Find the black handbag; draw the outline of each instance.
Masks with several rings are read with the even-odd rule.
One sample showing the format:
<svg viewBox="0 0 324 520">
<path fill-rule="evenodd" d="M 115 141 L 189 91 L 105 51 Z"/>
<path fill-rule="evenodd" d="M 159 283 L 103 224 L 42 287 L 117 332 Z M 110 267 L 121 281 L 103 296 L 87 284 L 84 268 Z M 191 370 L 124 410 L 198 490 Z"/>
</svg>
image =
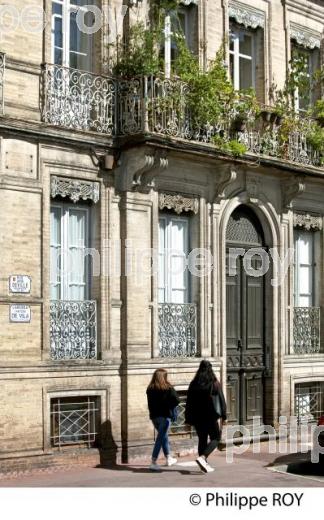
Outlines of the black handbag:
<svg viewBox="0 0 324 520">
<path fill-rule="evenodd" d="M 222 417 L 223 415 L 223 413 L 219 393 L 215 394 L 211 394 L 211 397 L 215 413 L 216 413 L 217 419 Z"/>
</svg>

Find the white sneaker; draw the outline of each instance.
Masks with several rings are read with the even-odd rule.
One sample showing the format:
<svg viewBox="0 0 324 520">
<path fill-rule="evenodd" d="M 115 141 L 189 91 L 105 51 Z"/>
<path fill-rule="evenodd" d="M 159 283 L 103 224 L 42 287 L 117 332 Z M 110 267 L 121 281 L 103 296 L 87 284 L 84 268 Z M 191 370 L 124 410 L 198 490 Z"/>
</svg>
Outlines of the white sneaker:
<svg viewBox="0 0 324 520">
<path fill-rule="evenodd" d="M 149 467 L 150 470 L 155 471 L 161 471 L 161 468 L 156 462 L 152 461 Z"/>
<path fill-rule="evenodd" d="M 212 472 L 216 470 L 207 462 L 206 461 L 206 466 L 207 472 Z"/>
<path fill-rule="evenodd" d="M 208 463 L 204 457 L 201 456 L 197 458 L 196 461 L 202 471 L 206 473 L 215 471 L 213 470 L 215 469 L 211 467 Z"/>
<path fill-rule="evenodd" d="M 168 456 L 166 459 L 166 466 L 171 466 L 177 463 L 177 459 L 172 457 L 173 456 Z"/>
</svg>

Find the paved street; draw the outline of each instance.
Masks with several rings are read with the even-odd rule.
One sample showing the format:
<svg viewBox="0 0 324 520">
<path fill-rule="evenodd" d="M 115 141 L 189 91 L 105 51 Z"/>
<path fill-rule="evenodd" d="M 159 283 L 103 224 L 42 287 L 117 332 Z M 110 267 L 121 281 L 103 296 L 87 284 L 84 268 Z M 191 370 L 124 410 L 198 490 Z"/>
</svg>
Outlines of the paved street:
<svg viewBox="0 0 324 520">
<path fill-rule="evenodd" d="M 138 461 L 134 464 L 118 465 L 110 468 L 94 467 L 76 467 L 68 469 L 47 469 L 43 471 L 39 470 L 33 474 L 14 477 L 10 476 L 0 480 L 0 487 L 214 487 L 324 487 L 324 471 L 307 462 L 307 454 L 295 454 L 291 455 L 269 454 L 269 444 L 265 441 L 261 446 L 261 453 L 253 453 L 251 447 L 243 454 L 234 456 L 234 460 L 232 464 L 226 462 L 226 451 L 218 452 L 210 457 L 210 463 L 214 466 L 215 472 L 208 474 L 201 473 L 196 464 L 193 455 L 180 458 L 177 465 L 170 468 L 162 467 L 162 472 L 156 473 L 149 470 L 147 461 Z M 297 474 L 287 472 L 287 468 L 292 471 Z"/>
</svg>

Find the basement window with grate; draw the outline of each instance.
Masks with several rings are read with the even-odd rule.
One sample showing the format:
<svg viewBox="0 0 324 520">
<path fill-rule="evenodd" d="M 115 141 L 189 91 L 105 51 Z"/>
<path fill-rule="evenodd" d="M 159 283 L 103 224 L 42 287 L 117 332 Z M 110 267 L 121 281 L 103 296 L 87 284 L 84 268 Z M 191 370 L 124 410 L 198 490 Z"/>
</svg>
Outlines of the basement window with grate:
<svg viewBox="0 0 324 520">
<path fill-rule="evenodd" d="M 295 384 L 295 414 L 299 423 L 317 422 L 320 416 L 324 414 L 324 382 L 311 382 L 307 383 Z"/>
<path fill-rule="evenodd" d="M 95 396 L 85 396 L 83 397 L 75 396 L 68 397 L 56 398 L 51 399 L 51 445 L 54 447 L 59 447 L 71 445 L 79 445 L 91 447 L 95 446 L 98 440 L 98 435 L 100 423 L 100 398 Z"/>
</svg>

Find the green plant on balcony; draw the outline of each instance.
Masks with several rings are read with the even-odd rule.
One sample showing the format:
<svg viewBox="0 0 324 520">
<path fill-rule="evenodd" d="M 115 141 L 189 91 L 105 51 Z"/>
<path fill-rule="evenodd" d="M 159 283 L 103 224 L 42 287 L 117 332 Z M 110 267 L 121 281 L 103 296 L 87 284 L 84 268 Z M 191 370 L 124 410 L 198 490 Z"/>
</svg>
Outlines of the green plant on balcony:
<svg viewBox="0 0 324 520">
<path fill-rule="evenodd" d="M 257 117 L 260 115 L 261 111 L 260 105 L 256 97 L 255 89 L 249 88 L 251 89 L 242 90 L 238 92 L 235 92 L 235 95 L 233 105 L 233 110 L 232 131 L 242 131 L 246 130 L 248 123 L 254 123 Z"/>
<path fill-rule="evenodd" d="M 289 153 L 289 142 L 294 133 L 300 133 L 302 130 L 302 124 L 299 118 L 293 113 L 288 113 L 283 119 L 278 129 L 278 137 L 279 149 L 283 158 L 288 159 Z"/>
<path fill-rule="evenodd" d="M 177 47 L 177 56 L 173 66 L 173 72 L 183 81 L 188 84 L 188 88 L 187 101 L 193 124 L 198 127 L 203 127 L 207 125 L 217 126 L 225 124 L 228 120 L 228 115 L 232 107 L 235 97 L 234 89 L 227 76 L 227 72 L 224 66 L 223 60 L 224 52 L 223 47 L 218 51 L 214 60 L 210 62 L 207 71 L 201 70 L 198 59 L 187 47 L 184 38 L 180 36 L 176 39 Z"/>
<path fill-rule="evenodd" d="M 315 121 L 310 126 L 306 134 L 306 138 L 307 144 L 311 146 L 312 150 L 318 154 L 319 158 L 320 164 L 323 164 L 324 158 L 324 128 L 320 127 Z"/>
<path fill-rule="evenodd" d="M 315 103 L 312 112 L 312 116 L 316 119 L 319 125 L 323 127 L 324 125 L 324 100 L 322 99 L 315 101 Z"/>
<path fill-rule="evenodd" d="M 150 29 L 145 28 L 144 22 L 139 22 L 130 27 L 126 38 L 117 40 L 115 63 L 113 69 L 113 73 L 125 79 L 131 79 L 135 77 L 151 75 L 157 74 L 161 71 L 162 65 L 159 49 L 161 41 L 161 31 L 159 27 Z"/>
<path fill-rule="evenodd" d="M 239 157 L 245 154 L 248 150 L 245 144 L 240 142 L 236 140 L 231 140 L 227 141 L 222 137 L 218 135 L 216 135 L 212 137 L 212 141 L 216 148 L 217 148 L 222 151 L 235 157 Z"/>
</svg>

